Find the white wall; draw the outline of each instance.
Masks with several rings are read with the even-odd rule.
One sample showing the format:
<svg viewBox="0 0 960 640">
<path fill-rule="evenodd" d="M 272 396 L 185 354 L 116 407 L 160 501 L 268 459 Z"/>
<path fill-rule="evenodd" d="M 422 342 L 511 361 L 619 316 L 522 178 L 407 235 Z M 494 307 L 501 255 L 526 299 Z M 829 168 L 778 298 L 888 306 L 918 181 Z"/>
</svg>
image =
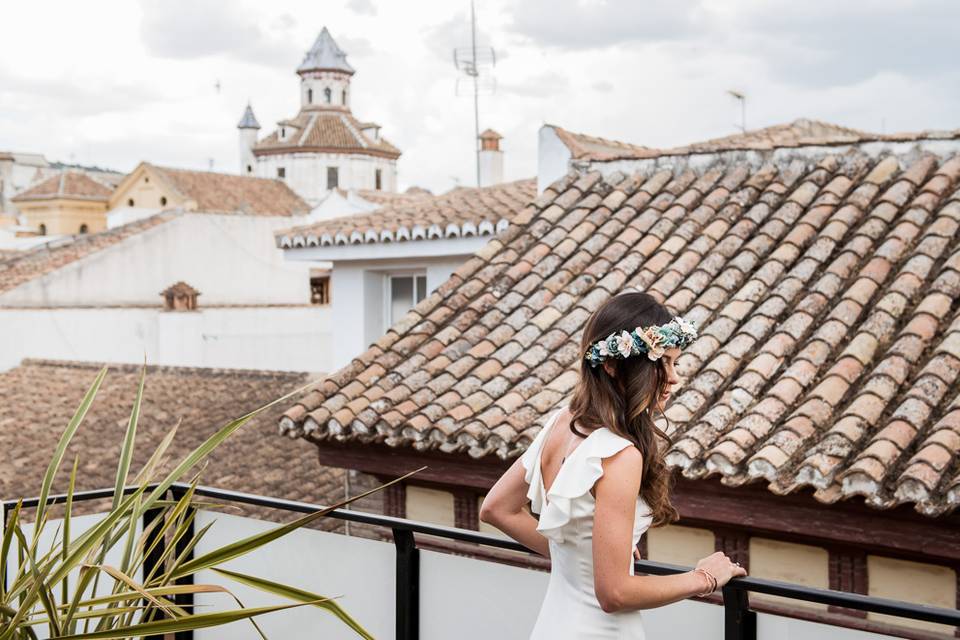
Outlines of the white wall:
<svg viewBox="0 0 960 640">
<path fill-rule="evenodd" d="M 384 315 L 386 276 L 392 273 L 412 271 L 425 271 L 427 278 L 427 288 L 430 293 L 447 279 L 468 257 L 464 255 L 433 258 L 414 258 L 386 260 L 338 261 L 334 263 L 331 279 L 332 323 L 333 338 L 332 371 L 345 365 L 383 335 L 387 328 Z"/>
<path fill-rule="evenodd" d="M 0 309 L 0 371 L 14 367 L 24 358 L 41 358 L 140 364 L 146 355 L 148 364 L 159 365 L 321 372 L 329 372 L 331 365 L 330 307 L 253 307 L 203 309 L 197 312 L 163 312 L 158 308 L 134 308 Z"/>
<path fill-rule="evenodd" d="M 550 184 L 567 174 L 572 156 L 570 151 L 557 135 L 553 125 L 544 125 L 539 129 L 538 140 L 538 151 L 537 184 L 538 193 L 542 193 Z"/>
<path fill-rule="evenodd" d="M 0 307 L 22 306 L 161 305 L 160 292 L 181 279 L 200 291 L 199 306 L 221 304 L 309 304 L 309 265 L 284 261 L 282 253 L 275 246 L 273 231 L 301 223 L 303 218 L 226 215 L 188 212 L 46 275 L 32 280 L 0 295 Z"/>
</svg>

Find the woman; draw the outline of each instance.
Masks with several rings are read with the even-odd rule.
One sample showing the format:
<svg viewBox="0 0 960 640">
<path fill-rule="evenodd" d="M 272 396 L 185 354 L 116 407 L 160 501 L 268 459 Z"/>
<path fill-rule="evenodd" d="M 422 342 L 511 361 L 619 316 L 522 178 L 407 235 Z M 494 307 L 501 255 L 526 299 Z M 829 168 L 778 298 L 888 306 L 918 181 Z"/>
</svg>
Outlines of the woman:
<svg viewBox="0 0 960 640">
<path fill-rule="evenodd" d="M 480 518 L 551 561 L 551 577 L 531 639 L 644 639 L 640 610 L 661 606 L 693 596 L 709 594 L 746 571 L 719 551 L 702 559 L 692 571 L 668 576 L 634 576 L 633 562 L 640 537 L 648 527 L 666 524 L 679 517 L 669 498 L 669 474 L 660 443 L 668 438 L 654 423 L 653 412 L 662 412 L 672 386 L 680 382 L 673 367 L 681 350 L 696 338 L 696 326 L 672 315 L 650 295 L 643 293 L 625 293 L 611 298 L 591 316 L 583 333 L 580 377 L 570 403 L 553 414 L 520 459 L 511 466 L 493 487 L 481 507 Z M 526 509 L 527 502 L 539 521 Z"/>
</svg>

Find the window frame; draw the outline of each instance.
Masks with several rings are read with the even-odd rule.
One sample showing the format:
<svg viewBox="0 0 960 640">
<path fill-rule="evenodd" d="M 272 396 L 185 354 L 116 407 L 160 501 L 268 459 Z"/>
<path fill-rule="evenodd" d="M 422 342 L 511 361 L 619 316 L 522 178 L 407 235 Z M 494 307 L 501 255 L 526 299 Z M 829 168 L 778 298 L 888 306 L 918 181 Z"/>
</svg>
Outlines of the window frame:
<svg viewBox="0 0 960 640">
<path fill-rule="evenodd" d="M 339 187 L 339 166 L 326 166 L 326 189 L 329 190 Z M 331 185 L 331 175 L 335 177 L 333 186 Z"/>
<path fill-rule="evenodd" d="M 392 293 L 392 284 L 394 279 L 412 279 L 413 293 L 413 305 L 411 309 L 428 296 L 430 292 L 426 269 L 396 270 L 385 274 L 384 280 L 383 303 L 383 314 L 384 332 L 395 324 L 400 318 L 392 319 L 393 298 Z M 417 300 L 418 279 L 423 277 L 423 296 Z"/>
</svg>

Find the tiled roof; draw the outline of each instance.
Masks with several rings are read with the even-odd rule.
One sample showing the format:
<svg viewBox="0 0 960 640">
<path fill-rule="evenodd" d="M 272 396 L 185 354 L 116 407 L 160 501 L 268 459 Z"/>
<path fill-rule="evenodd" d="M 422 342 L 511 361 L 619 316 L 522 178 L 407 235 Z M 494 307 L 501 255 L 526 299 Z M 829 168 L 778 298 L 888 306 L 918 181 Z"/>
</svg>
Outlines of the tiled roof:
<svg viewBox="0 0 960 640">
<path fill-rule="evenodd" d="M 165 223 L 178 215 L 169 211 L 97 233 L 66 237 L 36 248 L 18 252 L 14 255 L 0 259 L 0 292 L 12 289 L 30 280 L 44 275 L 75 261 L 114 245 L 130 237 Z"/>
<path fill-rule="evenodd" d="M 941 158 L 917 147 L 898 156 L 868 148 L 839 155 L 800 154 L 776 163 L 717 156 L 712 164 L 689 163 L 698 169 L 638 162 L 634 174 L 570 176 L 556 183 L 516 217 L 510 228 L 483 248 L 365 352 L 287 411 L 280 428 L 316 441 L 358 441 L 509 459 L 520 454 L 537 434 L 547 413 L 568 397 L 577 379 L 579 335 L 588 316 L 613 294 L 632 288 L 647 291 L 700 327 L 700 337 L 682 353 L 677 366 L 683 382 L 668 405 L 669 463 L 691 479 L 718 474 L 730 485 L 762 480 L 777 494 L 812 486 L 816 500 L 831 502 L 860 495 L 877 508 L 909 503 L 928 516 L 947 512 L 960 503 L 960 313 L 960 160 L 955 143 Z"/>
<path fill-rule="evenodd" d="M 18 194 L 11 199 L 16 202 L 31 200 L 40 200 L 65 197 L 75 199 L 107 201 L 114 189 L 103 184 L 83 173 L 74 171 L 63 171 L 51 177 Z"/>
<path fill-rule="evenodd" d="M 511 221 L 536 194 L 535 179 L 526 179 L 482 188 L 458 188 L 441 195 L 404 195 L 403 200 L 390 202 L 373 212 L 325 220 L 312 225 L 278 232 L 276 238 L 279 247 L 316 246 L 491 235 L 508 227 Z"/>
<path fill-rule="evenodd" d="M 608 161 L 622 159 L 639 159 L 740 150 L 745 151 L 760 151 L 818 145 L 831 146 L 866 143 L 874 141 L 897 142 L 960 138 L 960 130 L 939 132 L 929 131 L 915 133 L 877 134 L 810 119 L 799 119 L 789 123 L 776 125 L 673 148 L 659 149 L 625 143 L 567 131 L 559 127 L 553 127 L 558 136 L 570 150 L 573 159 L 583 161 Z"/>
<path fill-rule="evenodd" d="M 168 466 L 176 463 L 224 424 L 304 384 L 310 377 L 304 374 L 168 367 L 148 367 L 132 472 L 137 473 L 169 430 L 182 420 L 168 453 Z M 0 408 L 0 448 L 6 460 L 0 467 L 0 495 L 4 500 L 37 495 L 47 463 L 60 436 L 102 364 L 27 360 L 16 368 L 0 374 L 0 394 L 5 399 Z M 212 453 L 200 480 L 203 484 L 264 495 L 328 504 L 343 497 L 343 471 L 317 466 L 315 453 L 277 434 L 275 425 L 281 409 L 273 408 L 241 428 Z M 140 366 L 111 365 L 101 389 L 67 452 L 52 490 L 65 493 L 74 456 L 79 456 L 78 490 L 113 487 L 119 453 L 140 376 Z"/>
<path fill-rule="evenodd" d="M 379 156 L 396 159 L 400 156 L 401 151 L 384 138 L 375 139 L 363 131 L 361 124 L 350 112 L 341 110 L 304 110 L 291 120 L 281 123 L 289 131 L 286 139 L 280 140 L 280 130 L 274 131 L 256 144 L 254 148 L 255 155 L 263 155 L 291 150 L 319 150 L 338 153 L 353 153 Z"/>
<path fill-rule="evenodd" d="M 310 206 L 281 180 L 172 168 L 149 165 L 156 171 L 175 189 L 185 197 L 196 202 L 198 211 L 214 213 L 237 213 L 268 216 L 290 216 L 307 214 Z"/>
<path fill-rule="evenodd" d="M 573 159 L 578 160 L 599 160 L 629 157 L 649 157 L 656 154 L 656 150 L 648 147 L 621 142 L 585 134 L 572 132 L 553 125 L 554 130 L 560 139 L 570 151 Z"/>
</svg>

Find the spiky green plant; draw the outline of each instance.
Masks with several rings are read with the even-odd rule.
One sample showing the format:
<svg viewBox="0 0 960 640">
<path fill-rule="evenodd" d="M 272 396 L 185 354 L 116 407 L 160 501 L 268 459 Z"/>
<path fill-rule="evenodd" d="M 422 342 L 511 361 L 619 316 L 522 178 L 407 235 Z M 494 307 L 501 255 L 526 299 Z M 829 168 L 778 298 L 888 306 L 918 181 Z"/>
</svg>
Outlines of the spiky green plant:
<svg viewBox="0 0 960 640">
<path fill-rule="evenodd" d="M 132 482 L 129 478 L 146 372 L 144 367 L 123 442 L 110 509 L 82 534 L 72 537 L 71 516 L 78 464 L 74 460 L 62 521 L 50 549 L 40 549 L 40 535 L 48 523 L 51 488 L 69 444 L 91 406 L 107 372 L 106 367 L 99 372 L 60 439 L 44 475 L 32 533 L 24 533 L 22 498 L 9 512 L 0 545 L 0 570 L 10 583 L 0 585 L 0 640 L 24 640 L 37 637 L 34 628 L 45 628 L 50 639 L 128 638 L 193 630 L 247 620 L 266 638 L 254 619 L 259 615 L 302 606 L 318 607 L 334 615 L 363 639 L 373 637 L 332 599 L 297 588 L 221 568 L 220 564 L 245 554 L 327 515 L 330 511 L 366 496 L 369 492 L 190 559 L 189 553 L 210 528 L 199 529 L 185 550 L 176 551 L 176 542 L 185 540 L 199 504 L 193 496 L 200 475 L 191 478 L 190 487 L 177 499 L 169 499 L 169 489 L 202 463 L 212 450 L 261 412 L 304 390 L 304 386 L 223 426 L 164 475 L 157 472 L 178 427 L 174 426 Z M 292 600 L 290 604 L 246 609 L 224 586 L 212 584 L 183 584 L 184 579 L 207 569 L 248 586 Z M 176 595 L 215 592 L 231 595 L 238 606 L 224 611 L 196 613 L 176 604 Z M 168 541 L 159 562 L 148 572 L 144 567 L 147 556 L 156 551 L 161 540 Z M 114 547 L 123 552 L 118 566 L 106 565 L 105 558 Z M 149 509 L 155 515 L 138 536 L 135 530 Z M 111 587 L 98 589 L 101 579 Z"/>
</svg>

